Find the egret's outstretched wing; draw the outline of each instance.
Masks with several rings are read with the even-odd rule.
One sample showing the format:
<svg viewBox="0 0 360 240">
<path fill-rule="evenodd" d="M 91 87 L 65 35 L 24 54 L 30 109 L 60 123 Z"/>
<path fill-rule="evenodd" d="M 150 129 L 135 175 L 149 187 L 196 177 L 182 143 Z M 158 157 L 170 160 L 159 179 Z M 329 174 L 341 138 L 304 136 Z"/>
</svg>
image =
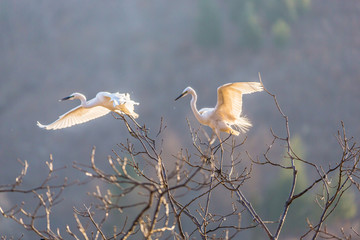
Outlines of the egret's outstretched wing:
<svg viewBox="0 0 360 240">
<path fill-rule="evenodd" d="M 242 111 L 242 94 L 249 94 L 255 92 L 262 91 L 263 89 L 260 83 L 256 82 L 237 82 L 235 83 L 230 83 L 220 86 L 217 90 L 218 97 L 217 104 L 215 108 L 216 113 L 225 121 L 235 121 L 240 115 Z"/>
<path fill-rule="evenodd" d="M 236 82 L 234 83 L 229 83 L 222 86 L 221 87 L 229 86 L 233 88 L 237 89 L 237 90 L 242 92 L 242 94 L 250 94 L 256 92 L 263 91 L 263 88 L 260 82 Z"/>
<path fill-rule="evenodd" d="M 74 125 L 83 123 L 91 120 L 105 115 L 109 113 L 111 111 L 110 110 L 106 108 L 101 106 L 97 106 L 90 108 L 85 108 L 80 105 L 81 106 L 75 107 L 75 108 L 60 116 L 59 119 L 52 123 L 48 125 L 43 125 L 38 122 L 37 123 L 38 126 L 45 129 L 49 130 L 53 130 L 65 128 L 70 127 Z"/>
</svg>

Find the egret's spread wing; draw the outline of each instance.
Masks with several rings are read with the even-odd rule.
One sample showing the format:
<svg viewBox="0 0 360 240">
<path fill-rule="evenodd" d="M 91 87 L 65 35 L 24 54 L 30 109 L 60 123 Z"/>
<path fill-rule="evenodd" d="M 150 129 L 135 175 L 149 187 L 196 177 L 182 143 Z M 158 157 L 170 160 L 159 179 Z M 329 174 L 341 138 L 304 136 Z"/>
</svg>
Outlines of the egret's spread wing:
<svg viewBox="0 0 360 240">
<path fill-rule="evenodd" d="M 215 108 L 217 113 L 223 120 L 228 121 L 235 121 L 240 115 L 242 111 L 242 94 L 248 94 L 259 91 L 262 91 L 263 89 L 260 83 L 256 82 L 238 82 L 234 83 L 230 83 L 220 86 L 217 90 L 218 97 L 217 104 Z"/>
<path fill-rule="evenodd" d="M 221 120 L 230 121 L 235 121 L 237 117 L 241 114 L 242 108 L 242 93 L 228 84 L 229 85 L 224 85 L 218 88 L 217 92 L 218 96 L 217 104 L 215 108 L 216 113 L 223 119 Z"/>
<path fill-rule="evenodd" d="M 256 92 L 263 91 L 263 88 L 260 82 L 236 82 L 234 83 L 229 83 L 222 86 L 220 87 L 224 87 L 228 86 L 237 89 L 239 92 L 240 90 L 242 94 L 250 94 Z"/>
<path fill-rule="evenodd" d="M 48 130 L 53 130 L 70 127 L 74 125 L 83 123 L 108 114 L 110 110 L 106 108 L 101 106 L 97 106 L 90 108 L 85 108 L 80 105 L 81 106 L 75 107 L 75 108 L 60 116 L 59 119 L 52 123 L 48 125 L 43 125 L 38 122 L 37 125 L 42 128 L 44 128 Z"/>
</svg>

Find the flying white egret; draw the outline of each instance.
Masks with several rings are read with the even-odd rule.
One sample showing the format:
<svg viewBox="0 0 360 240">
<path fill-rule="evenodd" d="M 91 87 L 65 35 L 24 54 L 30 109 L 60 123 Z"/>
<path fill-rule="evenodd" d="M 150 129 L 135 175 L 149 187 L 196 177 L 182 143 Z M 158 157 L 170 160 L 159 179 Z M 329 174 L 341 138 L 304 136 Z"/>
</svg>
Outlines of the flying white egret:
<svg viewBox="0 0 360 240">
<path fill-rule="evenodd" d="M 79 99 L 81 101 L 80 105 L 76 107 L 62 115 L 54 122 L 48 125 L 43 125 L 37 121 L 37 125 L 41 128 L 49 130 L 53 130 L 65 128 L 70 127 L 74 125 L 83 123 L 105 115 L 112 111 L 121 115 L 126 114 L 133 118 L 137 118 L 139 116 L 134 111 L 134 105 L 140 104 L 130 99 L 130 96 L 127 92 L 126 94 L 103 92 L 98 92 L 96 97 L 88 101 L 84 95 L 80 93 L 74 93 L 69 96 L 64 98 L 58 101 Z"/>
<path fill-rule="evenodd" d="M 197 95 L 194 89 L 190 87 L 185 88 L 181 95 L 175 99 L 175 101 L 191 93 L 192 97 L 190 104 L 192 110 L 196 118 L 201 124 L 209 126 L 213 130 L 213 134 L 209 144 L 214 142 L 217 136 L 221 144 L 220 132 L 225 132 L 238 136 L 240 132 L 245 133 L 252 125 L 250 121 L 245 117 L 241 116 L 242 110 L 242 94 L 249 94 L 255 92 L 264 91 L 260 82 L 236 82 L 234 83 L 227 83 L 217 88 L 217 103 L 215 108 L 204 108 L 198 111 L 196 105 L 197 99 Z"/>
</svg>

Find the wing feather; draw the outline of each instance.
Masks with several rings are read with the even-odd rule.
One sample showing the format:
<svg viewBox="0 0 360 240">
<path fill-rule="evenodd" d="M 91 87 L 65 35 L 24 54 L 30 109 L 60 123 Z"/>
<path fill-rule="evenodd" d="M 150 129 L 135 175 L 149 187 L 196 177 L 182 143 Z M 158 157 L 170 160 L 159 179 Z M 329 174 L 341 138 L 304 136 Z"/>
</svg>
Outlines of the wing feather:
<svg viewBox="0 0 360 240">
<path fill-rule="evenodd" d="M 42 128 L 44 128 L 48 130 L 53 130 L 65 128 L 70 127 L 74 125 L 83 123 L 105 115 L 109 113 L 111 111 L 110 110 L 106 108 L 101 106 L 97 106 L 90 108 L 85 108 L 80 105 L 80 106 L 74 108 L 66 113 L 62 115 L 54 122 L 48 125 L 43 125 L 38 122 L 38 126 Z"/>
<path fill-rule="evenodd" d="M 250 94 L 256 92 L 263 91 L 263 87 L 262 87 L 261 83 L 257 82 L 234 82 L 236 83 L 232 83 L 226 84 L 220 87 L 231 87 L 237 89 L 239 92 L 240 90 L 242 94 Z"/>
<path fill-rule="evenodd" d="M 216 113 L 224 120 L 230 122 L 234 122 L 239 118 L 242 111 L 242 94 L 249 94 L 255 92 L 262 91 L 263 89 L 261 83 L 255 82 L 238 82 L 234 83 L 230 83 L 220 86 L 217 90 L 218 97 L 217 104 L 215 108 Z"/>
</svg>

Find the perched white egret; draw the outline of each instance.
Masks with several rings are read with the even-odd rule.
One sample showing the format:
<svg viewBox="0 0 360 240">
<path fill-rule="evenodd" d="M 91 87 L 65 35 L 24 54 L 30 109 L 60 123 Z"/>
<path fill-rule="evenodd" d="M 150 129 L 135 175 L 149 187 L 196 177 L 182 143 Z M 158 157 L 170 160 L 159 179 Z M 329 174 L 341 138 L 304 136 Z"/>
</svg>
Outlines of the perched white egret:
<svg viewBox="0 0 360 240">
<path fill-rule="evenodd" d="M 185 88 L 181 95 L 175 99 L 175 101 L 191 93 L 192 97 L 190 104 L 192 110 L 196 118 L 201 124 L 209 126 L 214 131 L 210 143 L 211 145 L 217 137 L 221 143 L 220 132 L 226 132 L 237 136 L 241 132 L 245 133 L 252 125 L 250 121 L 245 117 L 241 116 L 242 110 L 242 95 L 264 90 L 260 82 L 236 82 L 234 83 L 227 83 L 217 88 L 217 103 L 215 108 L 204 108 L 198 111 L 196 105 L 197 99 L 197 95 L 194 89 L 190 87 Z"/>
<path fill-rule="evenodd" d="M 74 125 L 83 123 L 105 115 L 112 111 L 121 115 L 125 114 L 131 116 L 132 118 L 136 118 L 139 116 L 134 111 L 134 105 L 140 104 L 130 99 L 130 96 L 127 92 L 126 94 L 103 92 L 98 92 L 96 97 L 88 101 L 84 95 L 80 93 L 74 93 L 69 96 L 64 98 L 58 101 L 79 99 L 82 103 L 76 107 L 62 115 L 54 122 L 48 125 L 43 125 L 37 121 L 37 125 L 41 128 L 49 130 L 53 130 L 65 128 L 70 127 Z"/>
</svg>

